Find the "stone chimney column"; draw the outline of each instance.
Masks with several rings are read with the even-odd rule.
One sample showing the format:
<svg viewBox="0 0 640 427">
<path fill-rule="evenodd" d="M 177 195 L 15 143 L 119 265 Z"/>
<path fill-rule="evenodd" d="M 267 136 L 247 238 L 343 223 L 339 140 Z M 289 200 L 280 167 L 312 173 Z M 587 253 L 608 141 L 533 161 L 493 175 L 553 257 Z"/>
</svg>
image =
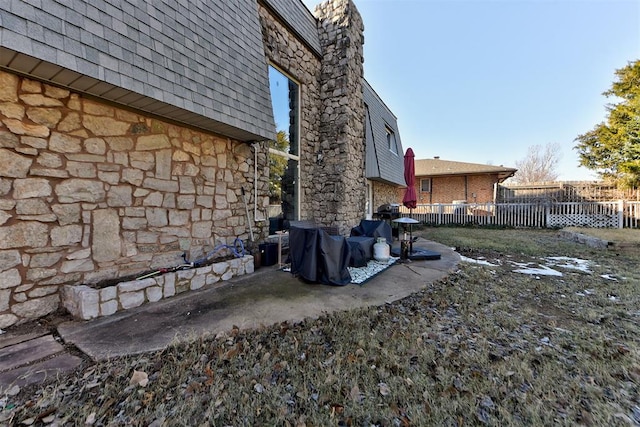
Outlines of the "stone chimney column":
<svg viewBox="0 0 640 427">
<path fill-rule="evenodd" d="M 317 191 L 315 195 L 313 205 L 318 219 L 325 223 L 339 226 L 342 233 L 357 224 L 364 215 L 366 194 L 365 171 L 365 156 L 363 84 L 363 57 L 364 29 L 362 19 L 352 0 L 330 0 L 315 7 L 315 15 L 319 19 L 318 28 L 323 56 L 321 60 L 320 93 L 321 100 L 319 152 L 314 173 Z"/>
</svg>

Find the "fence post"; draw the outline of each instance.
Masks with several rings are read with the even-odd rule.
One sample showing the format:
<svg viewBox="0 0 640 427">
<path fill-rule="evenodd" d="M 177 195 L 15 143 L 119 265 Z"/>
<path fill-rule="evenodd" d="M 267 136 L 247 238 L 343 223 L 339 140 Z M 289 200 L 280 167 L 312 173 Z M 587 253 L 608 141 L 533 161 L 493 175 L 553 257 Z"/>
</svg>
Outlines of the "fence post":
<svg viewBox="0 0 640 427">
<path fill-rule="evenodd" d="M 542 225 L 542 228 L 548 228 L 550 213 L 550 205 L 547 201 L 547 203 L 545 203 L 545 207 L 544 212 L 545 212 L 544 217 L 544 221 Z"/>
<path fill-rule="evenodd" d="M 625 203 L 624 200 L 619 200 L 618 203 L 618 228 L 622 229 L 623 227 L 624 229 L 624 207 Z"/>
<path fill-rule="evenodd" d="M 442 225 L 442 216 L 443 208 L 442 204 L 438 204 L 438 219 L 437 221 L 438 225 Z"/>
</svg>

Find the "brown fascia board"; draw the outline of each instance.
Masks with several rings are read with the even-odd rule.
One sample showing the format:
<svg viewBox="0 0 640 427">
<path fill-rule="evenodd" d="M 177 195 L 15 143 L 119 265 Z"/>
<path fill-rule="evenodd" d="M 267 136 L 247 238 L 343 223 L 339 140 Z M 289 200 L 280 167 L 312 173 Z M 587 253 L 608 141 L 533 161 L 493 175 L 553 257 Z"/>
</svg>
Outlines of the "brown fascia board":
<svg viewBox="0 0 640 427">
<path fill-rule="evenodd" d="M 505 179 L 514 175 L 517 169 L 506 169 L 508 170 L 492 171 L 487 171 L 465 172 L 447 172 L 427 174 L 420 174 L 416 173 L 416 178 L 425 178 L 450 176 L 466 176 L 489 175 L 501 175 L 507 173 Z"/>
</svg>

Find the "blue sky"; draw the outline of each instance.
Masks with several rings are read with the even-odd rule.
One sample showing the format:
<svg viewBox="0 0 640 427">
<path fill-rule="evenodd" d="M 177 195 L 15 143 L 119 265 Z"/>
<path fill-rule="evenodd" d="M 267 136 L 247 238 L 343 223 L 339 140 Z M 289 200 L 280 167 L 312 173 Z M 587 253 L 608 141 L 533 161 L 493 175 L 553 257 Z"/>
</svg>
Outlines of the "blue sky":
<svg viewBox="0 0 640 427">
<path fill-rule="evenodd" d="M 607 103 L 615 101 L 601 95 L 613 83 L 615 70 L 640 57 L 640 0 L 354 0 L 365 24 L 365 77 L 398 118 L 400 134 L 404 149 L 412 147 L 418 159 L 439 156 L 441 159 L 515 167 L 515 162 L 524 158 L 530 146 L 557 142 L 562 147 L 559 166 L 560 180 L 594 179 L 595 174 L 579 166 L 574 139 L 605 119 Z M 320 1 L 302 0 L 311 10 Z"/>
</svg>

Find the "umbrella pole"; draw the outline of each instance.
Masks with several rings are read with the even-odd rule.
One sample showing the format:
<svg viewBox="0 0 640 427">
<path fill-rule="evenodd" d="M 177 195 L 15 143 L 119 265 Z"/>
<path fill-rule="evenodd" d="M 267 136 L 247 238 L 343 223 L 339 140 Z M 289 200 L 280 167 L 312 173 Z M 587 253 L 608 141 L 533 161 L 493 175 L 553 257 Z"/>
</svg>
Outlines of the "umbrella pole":
<svg viewBox="0 0 640 427">
<path fill-rule="evenodd" d="M 412 224 L 409 225 L 410 231 L 410 238 L 409 249 L 409 253 L 412 254 L 413 252 L 413 247 L 412 228 Z M 410 208 L 410 216 L 409 216 L 412 220 L 412 208 Z"/>
</svg>

